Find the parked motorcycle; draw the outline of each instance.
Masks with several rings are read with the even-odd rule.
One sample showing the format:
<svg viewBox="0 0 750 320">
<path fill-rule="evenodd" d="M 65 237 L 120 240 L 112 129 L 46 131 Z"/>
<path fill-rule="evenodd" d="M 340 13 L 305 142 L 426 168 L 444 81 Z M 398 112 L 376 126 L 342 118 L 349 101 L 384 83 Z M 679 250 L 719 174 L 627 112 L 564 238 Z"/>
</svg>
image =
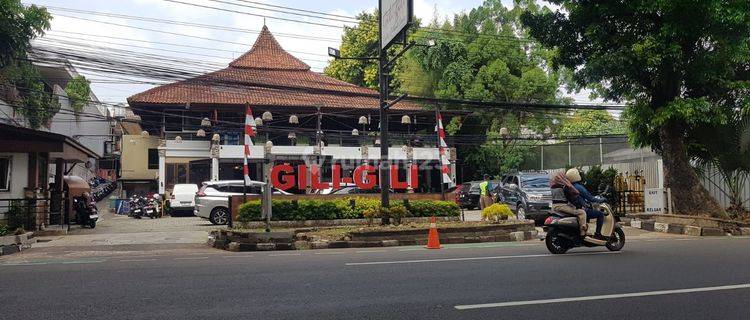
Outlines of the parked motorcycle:
<svg viewBox="0 0 750 320">
<path fill-rule="evenodd" d="M 602 235 L 605 235 L 604 239 L 597 239 L 592 236 L 595 229 L 595 221 L 589 223 L 588 233 L 585 237 L 581 235 L 578 218 L 568 214 L 552 211 L 550 216 L 546 220 L 543 228 L 547 235 L 543 238 L 549 251 L 554 254 L 563 254 L 572 248 L 579 247 L 591 247 L 604 246 L 611 251 L 619 251 L 625 246 L 625 237 L 624 232 L 619 224 L 618 224 L 611 208 L 603 197 L 597 195 L 596 202 L 592 204 L 592 208 L 604 212 L 604 223 L 601 231 Z"/>
<path fill-rule="evenodd" d="M 129 216 L 136 219 L 141 219 L 144 214 L 145 211 L 143 197 L 137 195 L 130 197 L 130 209 Z"/>
<path fill-rule="evenodd" d="M 73 199 L 74 203 L 74 207 L 77 215 L 77 221 L 79 225 L 84 226 L 88 226 L 93 229 L 95 227 L 99 217 L 98 210 L 94 201 L 87 201 L 90 199 L 86 196 L 80 196 Z"/>
</svg>

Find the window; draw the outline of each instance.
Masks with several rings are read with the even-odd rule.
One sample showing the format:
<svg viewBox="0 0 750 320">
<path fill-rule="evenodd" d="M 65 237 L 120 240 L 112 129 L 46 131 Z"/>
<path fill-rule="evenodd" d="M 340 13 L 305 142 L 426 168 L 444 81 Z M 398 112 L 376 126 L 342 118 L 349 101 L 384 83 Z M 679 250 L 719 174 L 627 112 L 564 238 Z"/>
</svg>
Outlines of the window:
<svg viewBox="0 0 750 320">
<path fill-rule="evenodd" d="M 148 169 L 158 169 L 159 167 L 159 156 L 158 149 L 148 149 Z"/>
<path fill-rule="evenodd" d="M 11 162 L 12 158 L 8 157 L 0 157 L 0 191 L 10 191 L 10 184 Z"/>
</svg>

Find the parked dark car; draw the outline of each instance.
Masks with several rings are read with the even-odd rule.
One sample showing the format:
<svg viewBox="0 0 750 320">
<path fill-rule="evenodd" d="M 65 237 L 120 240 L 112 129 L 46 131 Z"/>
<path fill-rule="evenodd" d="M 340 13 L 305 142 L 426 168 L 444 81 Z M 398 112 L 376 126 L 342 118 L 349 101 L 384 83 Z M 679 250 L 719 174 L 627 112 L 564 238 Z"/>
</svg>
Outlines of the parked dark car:
<svg viewBox="0 0 750 320">
<path fill-rule="evenodd" d="M 462 184 L 460 190 L 458 194 L 458 202 L 461 207 L 469 210 L 476 209 L 480 208 L 480 188 L 479 186 L 482 181 L 473 181 L 471 182 L 467 182 Z M 491 191 L 501 185 L 501 181 L 497 180 L 489 181 L 488 191 L 489 189 Z"/>
<path fill-rule="evenodd" d="M 530 219 L 534 220 L 536 224 L 541 225 L 550 214 L 551 206 L 551 191 L 549 185 L 549 174 L 545 172 L 522 172 L 514 174 L 510 174 L 503 177 L 502 183 L 493 190 L 492 194 L 496 203 L 503 203 L 507 204 L 519 219 Z"/>
</svg>

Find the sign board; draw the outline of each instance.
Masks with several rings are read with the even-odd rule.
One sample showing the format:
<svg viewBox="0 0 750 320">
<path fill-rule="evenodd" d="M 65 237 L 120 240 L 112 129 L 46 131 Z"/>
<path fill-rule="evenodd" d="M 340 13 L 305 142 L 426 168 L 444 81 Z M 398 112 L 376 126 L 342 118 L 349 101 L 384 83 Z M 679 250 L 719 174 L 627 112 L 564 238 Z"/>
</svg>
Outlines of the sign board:
<svg viewBox="0 0 750 320">
<path fill-rule="evenodd" d="M 651 188 L 645 190 L 645 212 L 651 214 L 659 214 L 664 213 L 665 204 L 664 189 L 662 188 Z"/>
<path fill-rule="evenodd" d="M 411 21 L 412 11 L 412 0 L 380 0 L 381 49 L 384 49 L 390 45 L 408 26 Z"/>
</svg>

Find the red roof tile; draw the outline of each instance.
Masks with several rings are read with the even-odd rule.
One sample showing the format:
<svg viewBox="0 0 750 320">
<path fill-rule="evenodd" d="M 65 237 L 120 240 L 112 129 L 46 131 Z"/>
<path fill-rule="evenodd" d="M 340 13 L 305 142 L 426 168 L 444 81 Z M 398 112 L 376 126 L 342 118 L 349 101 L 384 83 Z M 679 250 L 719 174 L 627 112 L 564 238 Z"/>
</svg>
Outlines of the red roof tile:
<svg viewBox="0 0 750 320">
<path fill-rule="evenodd" d="M 130 97 L 128 101 L 131 105 L 190 104 L 236 105 L 248 103 L 257 106 L 322 107 L 364 109 L 378 109 L 378 91 L 360 87 L 311 71 L 309 66 L 284 50 L 265 26 L 251 50 L 229 64 L 227 68 L 197 77 L 157 87 Z M 400 102 L 392 108 L 399 110 L 423 110 L 419 105 L 408 102 Z"/>
</svg>

